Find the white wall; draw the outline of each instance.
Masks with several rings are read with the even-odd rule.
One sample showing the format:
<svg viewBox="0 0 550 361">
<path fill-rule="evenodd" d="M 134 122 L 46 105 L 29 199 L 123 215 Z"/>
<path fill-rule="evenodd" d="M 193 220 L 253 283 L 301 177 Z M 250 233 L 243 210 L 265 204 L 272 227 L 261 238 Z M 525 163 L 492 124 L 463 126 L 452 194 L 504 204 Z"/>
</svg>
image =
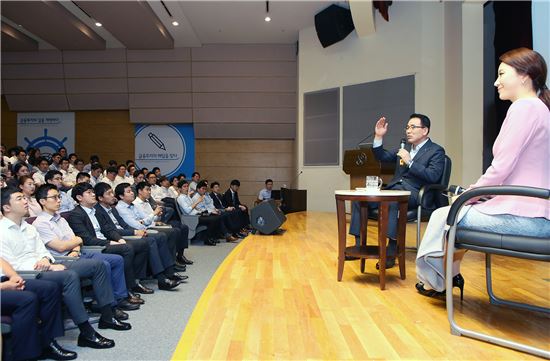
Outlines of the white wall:
<svg viewBox="0 0 550 361">
<path fill-rule="evenodd" d="M 482 3 L 394 2 L 390 9 L 390 22 L 386 22 L 376 13 L 376 34 L 359 39 L 354 31 L 344 40 L 325 49 L 320 46 L 314 27 L 300 31 L 298 63 L 299 70 L 297 143 L 298 153 L 298 171 L 304 170 L 298 181 L 300 189 L 308 189 L 308 210 L 335 211 L 334 189 L 349 189 L 349 178 L 341 169 L 341 165 L 330 167 L 303 167 L 303 93 L 312 91 L 415 74 L 415 111 L 429 115 L 432 121 L 431 138 L 446 148 L 453 161 L 452 183 L 469 184 L 481 174 L 482 94 L 482 36 Z M 467 32 L 463 35 L 462 28 L 464 23 Z M 365 129 L 365 136 L 373 130 Z M 468 121 L 461 122 L 463 117 Z"/>
</svg>

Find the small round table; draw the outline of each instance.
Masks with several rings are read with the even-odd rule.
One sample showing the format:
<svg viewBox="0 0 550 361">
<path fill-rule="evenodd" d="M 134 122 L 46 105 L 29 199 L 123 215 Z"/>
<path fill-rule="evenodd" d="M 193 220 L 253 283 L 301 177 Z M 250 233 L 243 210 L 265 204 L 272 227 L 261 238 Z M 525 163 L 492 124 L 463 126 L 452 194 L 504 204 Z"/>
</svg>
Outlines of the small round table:
<svg viewBox="0 0 550 361">
<path fill-rule="evenodd" d="M 405 238 L 409 191 L 395 190 L 378 190 L 374 191 L 358 190 L 337 190 L 335 193 L 337 212 L 338 226 L 338 267 L 337 280 L 341 281 L 343 273 L 344 264 L 346 255 L 361 258 L 361 272 L 364 272 L 365 266 L 365 259 L 379 259 L 379 280 L 381 289 L 385 290 L 386 254 L 386 244 L 388 220 L 388 213 L 389 203 L 393 202 L 397 202 L 399 207 L 398 226 L 398 232 L 397 239 L 398 245 L 397 256 L 401 279 L 406 279 L 405 266 Z M 356 201 L 360 202 L 361 214 L 361 232 L 360 230 L 361 244 L 358 248 L 357 246 L 346 247 L 346 224 L 345 201 Z M 379 207 L 378 228 L 378 246 L 367 246 L 366 241 L 366 231 L 368 223 L 368 212 L 367 203 L 370 202 L 380 203 Z"/>
</svg>

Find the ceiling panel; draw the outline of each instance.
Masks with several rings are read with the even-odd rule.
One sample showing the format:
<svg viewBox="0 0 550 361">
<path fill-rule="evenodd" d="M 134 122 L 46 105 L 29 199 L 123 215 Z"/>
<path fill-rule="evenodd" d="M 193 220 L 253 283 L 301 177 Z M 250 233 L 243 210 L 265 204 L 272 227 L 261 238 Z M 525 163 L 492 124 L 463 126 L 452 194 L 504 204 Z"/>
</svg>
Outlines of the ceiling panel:
<svg viewBox="0 0 550 361">
<path fill-rule="evenodd" d="M 98 50 L 105 49 L 105 40 L 98 35 L 89 27 L 77 18 L 58 2 L 54 1 L 1 1 L 1 8 L 2 16 L 7 18 L 61 50 Z"/>
<path fill-rule="evenodd" d="M 172 37 L 166 28 L 153 11 L 147 2 L 143 1 L 74 1 L 78 6 L 91 16 L 98 21 L 116 38 L 128 49 L 171 49 L 175 45 Z"/>
<path fill-rule="evenodd" d="M 2 51 L 33 51 L 38 50 L 38 42 L 37 42 L 31 38 L 9 25 L 2 21 L 1 26 L 1 33 Z"/>
</svg>

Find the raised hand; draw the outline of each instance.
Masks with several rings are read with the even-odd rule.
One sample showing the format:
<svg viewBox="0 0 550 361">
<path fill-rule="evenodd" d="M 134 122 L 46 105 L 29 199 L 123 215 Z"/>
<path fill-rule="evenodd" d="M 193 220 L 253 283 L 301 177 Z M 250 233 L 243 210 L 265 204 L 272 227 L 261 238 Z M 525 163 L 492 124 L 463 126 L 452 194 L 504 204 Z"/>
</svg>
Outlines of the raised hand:
<svg viewBox="0 0 550 361">
<path fill-rule="evenodd" d="M 380 140 L 382 139 L 387 132 L 388 126 L 388 122 L 387 122 L 385 117 L 382 117 L 376 122 L 375 127 L 375 139 Z"/>
</svg>

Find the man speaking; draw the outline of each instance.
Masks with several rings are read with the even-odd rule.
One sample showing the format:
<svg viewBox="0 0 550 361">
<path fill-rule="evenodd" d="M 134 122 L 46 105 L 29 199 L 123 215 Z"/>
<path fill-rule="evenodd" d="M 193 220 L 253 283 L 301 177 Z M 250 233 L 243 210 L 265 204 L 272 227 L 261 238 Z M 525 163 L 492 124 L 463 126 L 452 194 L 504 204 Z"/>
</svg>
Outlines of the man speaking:
<svg viewBox="0 0 550 361">
<path fill-rule="evenodd" d="M 411 192 L 408 204 L 408 210 L 418 208 L 418 200 L 419 190 L 425 185 L 439 182 L 444 171 L 445 152 L 443 148 L 430 140 L 428 136 L 431 124 L 430 120 L 426 115 L 414 113 L 410 116 L 405 131 L 408 145 L 393 151 L 389 151 L 383 148 L 383 139 L 388 129 L 388 123 L 385 117 L 380 117 L 375 126 L 375 137 L 373 143 L 373 152 L 377 160 L 383 162 L 396 162 L 395 175 L 384 189 L 389 190 L 405 190 Z M 388 240 L 386 268 L 392 268 L 395 264 L 395 257 L 397 253 L 397 238 L 398 204 L 394 201 L 389 207 L 387 236 Z M 360 207 L 358 202 L 352 202 L 352 214 L 349 233 L 355 236 L 357 247 L 360 243 Z M 378 203 L 368 203 L 369 212 L 378 208 Z"/>
</svg>

